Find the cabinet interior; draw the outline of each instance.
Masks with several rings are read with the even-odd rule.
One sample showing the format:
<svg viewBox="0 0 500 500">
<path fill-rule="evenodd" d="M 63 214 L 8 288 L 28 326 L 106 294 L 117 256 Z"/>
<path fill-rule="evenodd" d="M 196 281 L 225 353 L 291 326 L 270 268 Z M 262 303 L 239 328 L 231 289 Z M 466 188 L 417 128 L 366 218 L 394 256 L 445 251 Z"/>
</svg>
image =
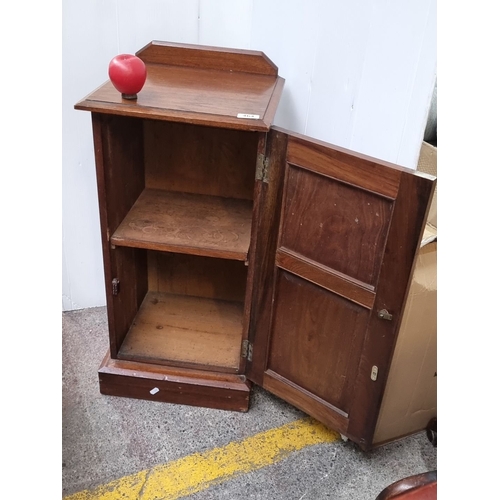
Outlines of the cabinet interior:
<svg viewBox="0 0 500 500">
<path fill-rule="evenodd" d="M 241 343 L 246 336 L 244 316 L 248 273 L 248 257 L 252 220 L 254 180 L 258 138 L 257 133 L 187 124 L 115 116 L 109 119 L 107 125 L 113 132 L 106 136 L 115 138 L 108 144 L 107 158 L 111 158 L 109 175 L 115 179 L 122 174 L 122 209 L 110 234 L 111 249 L 114 253 L 120 287 L 119 300 L 128 300 L 129 318 L 116 319 L 116 358 L 120 359 L 233 373 L 241 373 Z M 130 152 L 119 154 L 118 163 L 114 157 L 113 141 L 129 142 Z M 134 182 L 133 186 L 125 184 L 127 178 Z M 133 168 L 134 176 L 126 175 Z M 109 196 L 120 197 L 118 192 Z"/>
</svg>

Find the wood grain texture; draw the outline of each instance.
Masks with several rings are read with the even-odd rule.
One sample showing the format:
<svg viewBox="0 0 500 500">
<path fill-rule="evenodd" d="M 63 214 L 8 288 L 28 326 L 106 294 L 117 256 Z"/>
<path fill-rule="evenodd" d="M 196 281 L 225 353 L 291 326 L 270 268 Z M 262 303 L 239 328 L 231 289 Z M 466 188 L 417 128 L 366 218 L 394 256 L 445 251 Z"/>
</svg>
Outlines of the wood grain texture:
<svg viewBox="0 0 500 500">
<path fill-rule="evenodd" d="M 370 192 L 338 182 L 322 175 L 318 175 L 310 171 L 290 165 L 287 169 L 286 187 L 283 211 L 285 215 L 282 221 L 279 245 L 361 282 L 373 286 L 378 276 L 382 254 L 380 250 L 384 247 L 391 218 L 392 203 L 385 199 Z"/>
<path fill-rule="evenodd" d="M 75 109 L 127 116 L 179 122 L 241 130 L 266 131 L 270 128 L 273 116 L 266 112 L 271 101 L 275 102 L 282 89 L 282 84 L 278 85 L 278 80 L 276 76 L 173 66 L 167 66 L 156 64 L 147 64 L 147 79 L 136 100 L 125 100 L 109 80 L 75 105 Z M 237 118 L 239 113 L 257 115 L 257 119 Z"/>
<path fill-rule="evenodd" d="M 249 341 L 251 318 L 251 313 L 253 306 L 253 302 L 254 288 L 256 284 L 256 269 L 259 263 L 255 260 L 257 245 L 259 241 L 260 210 L 259 204 L 254 201 L 252 213 L 252 222 L 250 243 L 247 260 L 248 270 L 245 293 L 243 323 L 243 331 L 242 340 Z M 262 132 L 257 134 L 258 140 L 256 151 L 257 153 L 257 158 L 266 153 L 267 133 Z M 262 181 L 254 178 L 254 185 L 253 196 L 254 200 L 258 200 L 261 191 Z M 246 373 L 249 360 L 252 356 L 242 356 L 240 359 L 240 373 Z M 257 163 L 254 170 L 257 171 Z"/>
<path fill-rule="evenodd" d="M 115 357 L 147 290 L 145 255 L 131 249 L 116 251 L 111 248 L 110 237 L 132 205 L 144 186 L 142 127 L 141 121 L 125 118 L 92 114 L 95 158 L 104 266 L 111 356 Z M 118 296 L 112 295 L 112 281 L 116 277 L 124 283 L 123 292 Z"/>
<path fill-rule="evenodd" d="M 147 292 L 147 270 L 146 255 L 145 251 L 131 248 L 116 248 L 111 251 L 111 263 L 112 275 L 119 280 L 119 292 L 116 296 L 110 293 L 110 299 L 107 304 L 111 304 L 114 317 L 114 328 L 110 330 L 110 346 L 112 358 L 116 358 L 119 350 L 131 326 L 143 300 Z"/>
<path fill-rule="evenodd" d="M 148 291 L 161 292 L 178 295 L 183 295 L 240 302 L 244 302 L 248 268 L 244 262 L 174 253 L 148 251 Z"/>
<path fill-rule="evenodd" d="M 120 349 L 118 358 L 160 364 L 201 367 L 213 370 L 238 371 L 240 361 L 243 307 L 242 303 L 153 292 L 148 292 Z"/>
<path fill-rule="evenodd" d="M 199 68 L 270 75 L 277 75 L 279 69 L 263 52 L 228 48 L 184 44 L 154 40 L 135 53 L 146 63 L 150 63 Z"/>
<path fill-rule="evenodd" d="M 335 293 L 338 295 L 369 309 L 373 307 L 375 295 L 374 291 L 345 275 L 335 272 L 331 269 L 316 262 L 283 248 L 277 250 L 276 259 L 276 265 L 280 268 L 285 270 Z"/>
<path fill-rule="evenodd" d="M 285 79 L 281 77 L 277 77 L 276 85 L 274 89 L 270 99 L 263 119 L 264 123 L 272 124 L 279 104 L 280 102 L 285 83 Z"/>
<path fill-rule="evenodd" d="M 122 360 L 111 359 L 108 352 L 99 369 L 99 385 L 101 394 L 157 401 L 245 412 L 249 408 L 250 383 L 245 381 L 241 376 L 166 366 Z M 150 392 L 156 388 L 160 390 L 154 394 Z"/>
<path fill-rule="evenodd" d="M 222 373 L 242 373 L 245 363 L 241 356 L 241 342 L 248 334 L 252 304 L 256 255 L 248 262 L 253 218 L 258 212 L 253 205 L 253 198 L 260 188 L 255 181 L 256 161 L 275 114 L 284 83 L 277 75 L 277 69 L 262 53 L 152 43 L 139 53 L 147 60 L 148 78 L 136 101 L 126 101 L 108 81 L 74 107 L 92 111 L 96 122 L 95 150 L 100 162 L 101 210 L 106 224 L 102 234 L 108 276 L 108 309 L 110 316 L 110 354 L 100 370 L 101 392 L 109 394 L 241 410 L 248 409 L 249 384 L 240 379 L 221 380 Z M 114 277 L 120 281 L 119 293 L 111 294 L 111 281 Z M 160 396 L 149 393 L 151 379 L 159 386 Z M 185 382 L 176 375 L 169 380 L 174 369 L 184 370 Z"/>
<path fill-rule="evenodd" d="M 329 427 L 336 430 L 341 433 L 345 432 L 348 421 L 345 414 L 340 410 L 322 399 L 287 380 L 271 370 L 267 370 L 264 374 L 263 379 L 263 387 L 267 390 L 295 406 Z"/>
<path fill-rule="evenodd" d="M 246 372 L 249 379 L 262 386 L 265 367 L 269 335 L 271 324 L 275 254 L 277 243 L 279 226 L 287 141 L 287 135 L 282 133 L 271 130 L 267 135 L 265 146 L 267 156 L 269 160 L 268 177 L 268 184 L 257 180 L 254 206 L 255 210 L 252 238 L 256 245 L 250 256 L 250 266 L 254 266 L 255 274 L 252 297 L 252 308 L 250 314 L 249 339 L 254 345 L 252 361 L 247 364 Z"/>
<path fill-rule="evenodd" d="M 235 130 L 228 130 L 211 127 L 194 126 L 187 124 L 148 120 L 144 120 L 145 187 L 164 190 L 252 200 L 253 194 L 258 135 L 257 133 Z"/>
<path fill-rule="evenodd" d="M 353 382 L 357 373 L 357 366 L 370 311 L 297 277 L 280 270 L 277 276 L 272 331 L 268 357 L 267 368 L 275 372 L 301 389 L 314 394 L 323 400 L 349 414 L 352 397 Z"/>
<path fill-rule="evenodd" d="M 141 194 L 132 208 L 111 238 L 112 245 L 122 246 L 209 256 L 246 261 L 250 240 L 252 213 L 252 205 L 250 201 L 163 191 L 159 190 L 145 189 Z"/>
<path fill-rule="evenodd" d="M 306 139 L 288 138 L 287 161 L 291 151 L 302 156 L 301 163 L 286 163 L 275 270 L 268 269 L 268 277 L 274 273 L 273 295 L 268 300 L 272 321 L 267 340 L 265 330 L 255 336 L 254 353 L 257 357 L 251 366 L 263 369 L 264 387 L 336 429 L 342 432 L 365 449 L 370 448 L 381 397 L 393 345 L 390 332 L 397 329 L 414 257 L 425 221 L 425 212 L 433 180 L 373 161 L 375 171 L 382 172 L 378 179 L 368 172 L 372 168 L 355 154 L 341 152 L 343 164 L 339 169 L 338 150 L 312 142 L 309 150 Z M 397 323 L 377 318 L 377 311 L 386 307 Z M 373 365 L 378 367 L 378 379 L 374 382 L 370 376 Z M 352 301 L 356 287 L 361 293 L 363 300 Z M 338 409 L 345 413 L 342 422 L 338 421 Z M 255 382 L 260 383 L 258 376 L 250 372 Z M 290 275 L 279 265 L 295 273 Z"/>
<path fill-rule="evenodd" d="M 398 192 L 399 179 L 401 174 L 401 168 L 383 161 L 363 155 L 326 143 L 303 136 L 299 134 L 289 133 L 289 145 L 287 155 L 288 162 L 314 171 L 368 191 L 372 191 L 393 200 Z"/>
<path fill-rule="evenodd" d="M 367 331 L 355 384 L 352 412 L 347 435 L 354 436 L 362 448 L 369 449 L 372 444 L 373 436 L 400 324 L 415 262 L 415 258 L 419 248 L 432 195 L 435 185 L 435 179 L 427 178 L 405 172 L 402 174 L 399 192 L 394 208 L 392 221 L 384 254 L 377 290 L 377 294 Z M 376 312 L 386 308 L 393 316 L 392 322 L 378 318 Z M 378 377 L 376 382 L 370 381 L 371 366 L 378 366 Z"/>
<path fill-rule="evenodd" d="M 145 187 L 143 127 L 142 121 L 129 118 L 93 114 L 94 123 L 99 123 L 97 134 L 93 136 L 96 143 L 96 162 L 98 189 L 102 195 L 99 199 L 100 210 L 105 211 L 105 233 L 107 243 L 110 236 L 122 221 Z"/>
</svg>

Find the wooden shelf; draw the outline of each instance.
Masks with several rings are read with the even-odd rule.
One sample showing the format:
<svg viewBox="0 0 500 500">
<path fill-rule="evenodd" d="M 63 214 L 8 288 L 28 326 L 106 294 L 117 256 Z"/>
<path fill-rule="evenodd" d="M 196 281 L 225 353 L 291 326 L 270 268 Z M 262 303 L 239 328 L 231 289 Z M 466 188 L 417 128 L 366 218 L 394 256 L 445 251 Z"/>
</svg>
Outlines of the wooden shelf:
<svg viewBox="0 0 500 500">
<path fill-rule="evenodd" d="M 206 256 L 245 261 L 249 250 L 252 214 L 252 201 L 149 189 L 145 189 L 110 239 L 113 245 Z"/>
<path fill-rule="evenodd" d="M 220 371 L 237 372 L 239 368 L 241 351 L 243 307 L 243 303 L 187 296 L 168 294 L 160 292 L 148 292 L 119 351 L 118 358 L 126 360 L 183 366 L 192 366 Z"/>
</svg>

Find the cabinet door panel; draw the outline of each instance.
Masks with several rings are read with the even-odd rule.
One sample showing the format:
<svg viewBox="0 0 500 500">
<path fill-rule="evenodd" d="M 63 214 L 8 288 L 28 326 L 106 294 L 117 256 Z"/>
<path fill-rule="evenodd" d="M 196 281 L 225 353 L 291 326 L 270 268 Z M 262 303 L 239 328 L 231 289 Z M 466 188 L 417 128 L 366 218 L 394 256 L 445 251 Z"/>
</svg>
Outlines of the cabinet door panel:
<svg viewBox="0 0 500 500">
<path fill-rule="evenodd" d="M 273 330 L 267 368 L 322 399 L 346 413 L 349 412 L 348 384 L 356 375 L 355 366 L 350 361 L 350 357 L 358 357 L 364 332 L 368 323 L 369 310 L 331 292 L 280 269 L 277 275 Z M 324 371 L 328 366 L 328 378 Z"/>
<path fill-rule="evenodd" d="M 317 174 L 289 163 L 283 211 L 286 215 L 283 219 L 280 247 L 291 250 L 350 278 L 373 286 L 379 271 L 382 257 L 381 249 L 385 246 L 392 209 L 392 201 L 362 189 L 325 176 Z"/>
<path fill-rule="evenodd" d="M 255 360 L 264 371 L 253 378 L 267 389 L 359 443 L 365 449 L 370 447 L 414 262 L 423 229 L 435 179 L 295 134 L 288 133 L 279 235 L 276 243 L 272 297 L 269 301 L 270 316 L 267 335 L 257 331 L 254 346 Z M 393 320 L 381 319 L 378 312 L 386 308 Z M 270 139 L 286 132 L 278 129 L 271 132 Z"/>
</svg>

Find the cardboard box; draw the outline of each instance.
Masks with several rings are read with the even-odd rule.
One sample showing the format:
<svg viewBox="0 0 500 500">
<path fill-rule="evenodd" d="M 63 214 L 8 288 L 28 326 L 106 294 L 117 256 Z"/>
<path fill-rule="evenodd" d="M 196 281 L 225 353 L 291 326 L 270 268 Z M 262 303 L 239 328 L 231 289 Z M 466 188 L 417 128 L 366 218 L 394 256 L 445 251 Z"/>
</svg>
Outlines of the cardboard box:
<svg viewBox="0 0 500 500">
<path fill-rule="evenodd" d="M 437 177 L 437 148 L 425 142 L 422 143 L 417 170 Z M 427 222 L 428 224 L 437 230 L 437 185 L 436 185 L 431 206 L 429 212 Z"/>
<path fill-rule="evenodd" d="M 416 264 L 391 365 L 386 388 L 374 436 L 374 444 L 382 444 L 424 430 L 431 419 L 437 416 L 437 188 L 434 195 Z M 437 148 L 424 142 L 421 151 L 418 170 L 437 176 Z"/>
</svg>

